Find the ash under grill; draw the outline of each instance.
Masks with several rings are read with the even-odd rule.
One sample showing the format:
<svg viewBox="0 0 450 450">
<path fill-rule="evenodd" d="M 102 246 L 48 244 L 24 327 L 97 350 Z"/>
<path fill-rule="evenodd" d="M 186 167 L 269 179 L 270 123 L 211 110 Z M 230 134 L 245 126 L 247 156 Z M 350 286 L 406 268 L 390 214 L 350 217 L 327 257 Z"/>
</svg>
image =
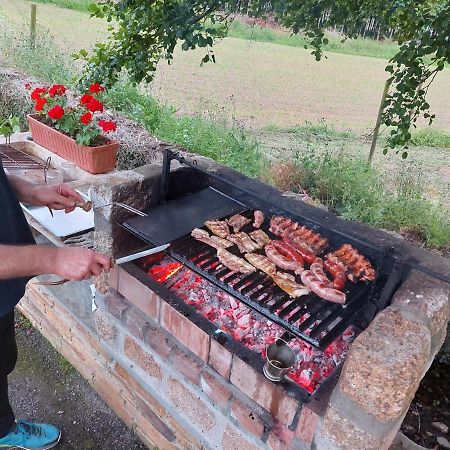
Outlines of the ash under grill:
<svg viewBox="0 0 450 450">
<path fill-rule="evenodd" d="M 216 250 L 188 235 L 175 240 L 167 251 L 170 255 L 256 311 L 286 330 L 285 338 L 299 337 L 318 348 L 323 349 L 341 334 L 350 325 L 355 323 L 355 318 L 371 304 L 379 299 L 386 282 L 385 276 L 379 274 L 375 282 L 371 283 L 359 282 L 355 284 L 348 281 L 344 291 L 348 299 L 345 305 L 336 304 L 320 299 L 315 293 L 293 299 L 276 285 L 271 278 L 262 272 L 258 272 L 247 275 L 234 272 L 220 263 L 216 255 Z M 273 239 L 277 238 L 269 232 L 266 219 L 265 225 L 261 228 Z M 249 210 L 240 214 L 249 218 L 253 216 L 253 211 Z M 234 247 L 229 250 L 237 256 L 243 257 Z M 242 230 L 251 232 L 252 226 L 248 225 Z M 373 266 L 378 267 L 381 262 L 377 262 Z"/>
<path fill-rule="evenodd" d="M 0 147 L 0 156 L 4 168 L 11 171 L 17 170 L 38 169 L 44 169 L 44 166 L 39 162 L 34 159 L 29 155 L 25 152 L 18 149 L 8 144 L 2 144 Z"/>
</svg>

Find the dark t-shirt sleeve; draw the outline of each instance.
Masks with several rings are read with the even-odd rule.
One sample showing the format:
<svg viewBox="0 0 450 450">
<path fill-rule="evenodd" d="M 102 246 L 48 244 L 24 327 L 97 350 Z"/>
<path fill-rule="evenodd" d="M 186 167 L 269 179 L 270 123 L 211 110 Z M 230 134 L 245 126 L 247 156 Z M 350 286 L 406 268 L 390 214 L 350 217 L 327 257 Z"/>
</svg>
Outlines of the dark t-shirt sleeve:
<svg viewBox="0 0 450 450">
<path fill-rule="evenodd" d="M 35 243 L 34 239 L 25 217 L 14 192 L 10 185 L 5 173 L 0 158 L 0 244 L 5 245 L 27 245 Z M 26 284 L 29 278 L 16 278 L 7 280 L 0 280 L 0 317 L 4 316 L 14 308 L 24 294 Z M 7 262 L 0 260 L 0 264 L 4 264 Z"/>
</svg>

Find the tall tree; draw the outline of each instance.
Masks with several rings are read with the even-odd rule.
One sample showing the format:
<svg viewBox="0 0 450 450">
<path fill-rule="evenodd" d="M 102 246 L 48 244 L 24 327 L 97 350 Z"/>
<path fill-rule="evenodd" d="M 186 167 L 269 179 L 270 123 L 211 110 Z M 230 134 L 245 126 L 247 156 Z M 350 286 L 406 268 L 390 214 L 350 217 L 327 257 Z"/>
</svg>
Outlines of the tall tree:
<svg viewBox="0 0 450 450">
<path fill-rule="evenodd" d="M 101 80 L 109 84 L 115 83 L 124 70 L 134 82 L 149 81 L 153 79 L 157 64 L 161 58 L 172 59 L 175 47 L 179 42 L 185 51 L 201 47 L 207 49 L 201 63 L 215 61 L 213 50 L 214 43 L 225 36 L 235 13 L 247 14 L 252 17 L 263 17 L 270 14 L 276 17 L 280 24 L 291 29 L 293 33 L 303 32 L 317 61 L 323 57 L 323 47 L 328 41 L 324 32 L 329 28 L 340 28 L 345 38 L 355 38 L 368 19 L 376 18 L 381 30 L 393 30 L 393 39 L 401 45 L 399 51 L 390 61 L 385 70 L 389 73 L 391 88 L 383 107 L 383 123 L 392 128 L 388 141 L 389 147 L 405 146 L 411 137 L 410 130 L 420 116 L 426 117 L 431 125 L 435 116 L 430 112 L 430 106 L 426 100 L 429 87 L 435 77 L 450 61 L 450 0 L 397 0 L 390 2 L 374 0 L 215 0 L 104 0 L 91 6 L 92 16 L 105 18 L 111 23 L 109 39 L 105 43 L 97 44 L 92 55 L 83 50 L 76 56 L 86 58 L 85 81 Z"/>
</svg>

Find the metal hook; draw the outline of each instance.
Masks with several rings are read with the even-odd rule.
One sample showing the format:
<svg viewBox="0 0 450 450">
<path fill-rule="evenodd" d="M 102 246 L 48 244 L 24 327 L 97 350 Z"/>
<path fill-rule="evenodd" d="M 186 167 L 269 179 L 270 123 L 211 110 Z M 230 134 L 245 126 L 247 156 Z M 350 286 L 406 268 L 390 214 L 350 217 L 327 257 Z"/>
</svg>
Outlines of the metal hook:
<svg viewBox="0 0 450 450">
<path fill-rule="evenodd" d="M 47 183 L 47 173 L 51 166 L 51 157 L 50 155 L 47 159 L 43 171 L 44 169 L 44 182 Z"/>
</svg>

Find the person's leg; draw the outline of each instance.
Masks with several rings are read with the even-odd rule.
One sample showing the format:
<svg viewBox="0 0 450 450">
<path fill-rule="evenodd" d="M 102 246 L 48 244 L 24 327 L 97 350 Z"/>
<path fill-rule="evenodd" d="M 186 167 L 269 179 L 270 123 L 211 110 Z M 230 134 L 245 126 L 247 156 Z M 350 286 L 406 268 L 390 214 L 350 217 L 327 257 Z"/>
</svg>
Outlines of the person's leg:
<svg viewBox="0 0 450 450">
<path fill-rule="evenodd" d="M 17 359 L 17 349 L 15 337 L 14 316 L 14 311 L 12 311 L 5 316 L 0 317 L 0 438 L 8 434 L 14 424 L 15 418 L 9 402 L 8 391 L 8 384 L 7 377 L 14 369 Z"/>
</svg>

